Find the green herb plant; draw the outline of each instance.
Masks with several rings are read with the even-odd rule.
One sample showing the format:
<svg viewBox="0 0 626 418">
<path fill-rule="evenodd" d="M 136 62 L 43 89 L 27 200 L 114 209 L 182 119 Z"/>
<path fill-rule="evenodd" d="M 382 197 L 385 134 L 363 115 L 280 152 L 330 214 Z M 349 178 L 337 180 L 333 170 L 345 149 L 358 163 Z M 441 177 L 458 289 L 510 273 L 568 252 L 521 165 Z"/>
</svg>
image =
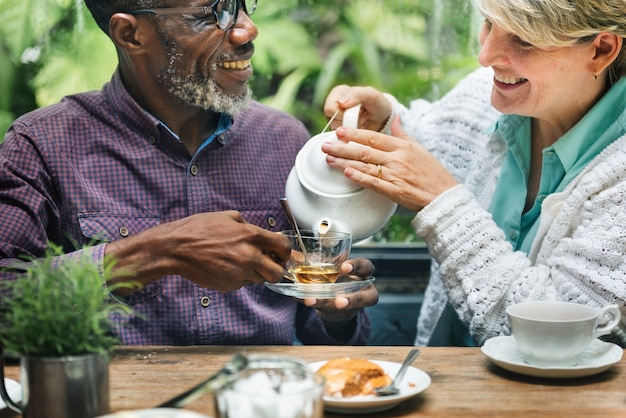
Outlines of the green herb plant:
<svg viewBox="0 0 626 418">
<path fill-rule="evenodd" d="M 111 272 L 114 263 L 107 263 L 103 276 L 88 255 L 59 258 L 62 253 L 61 248 L 50 244 L 50 249 L 44 257 L 23 262 L 12 267 L 14 271 L 20 270 L 15 280 L 6 280 L 3 284 L 4 301 L 0 299 L 0 345 L 5 352 L 32 357 L 55 357 L 109 352 L 119 341 L 112 333 L 112 324 L 108 316 L 114 312 L 130 315 L 131 309 L 126 305 L 118 302 L 112 298 L 110 293 L 121 287 L 132 286 L 131 282 L 123 282 L 107 286 L 104 281 L 112 277 Z"/>
</svg>

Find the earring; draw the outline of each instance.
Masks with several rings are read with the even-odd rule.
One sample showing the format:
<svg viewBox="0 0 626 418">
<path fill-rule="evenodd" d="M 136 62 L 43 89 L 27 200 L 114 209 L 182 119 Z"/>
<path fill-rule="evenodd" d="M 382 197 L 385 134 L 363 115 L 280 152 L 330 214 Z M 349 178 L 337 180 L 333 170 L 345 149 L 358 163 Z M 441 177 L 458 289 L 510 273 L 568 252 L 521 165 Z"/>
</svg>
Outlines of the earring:
<svg viewBox="0 0 626 418">
<path fill-rule="evenodd" d="M 594 70 L 592 75 L 594 80 L 597 80 L 597 76 L 598 77 L 595 70 Z"/>
</svg>

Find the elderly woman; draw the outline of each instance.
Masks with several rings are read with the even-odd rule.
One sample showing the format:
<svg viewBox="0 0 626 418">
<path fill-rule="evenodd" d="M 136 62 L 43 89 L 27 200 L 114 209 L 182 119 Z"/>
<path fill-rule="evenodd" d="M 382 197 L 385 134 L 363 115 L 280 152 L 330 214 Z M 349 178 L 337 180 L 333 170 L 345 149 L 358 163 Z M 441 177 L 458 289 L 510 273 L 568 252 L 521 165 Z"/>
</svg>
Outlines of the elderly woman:
<svg viewBox="0 0 626 418">
<path fill-rule="evenodd" d="M 626 318 L 626 52 L 626 1 L 622 0 L 474 0 L 485 19 L 480 34 L 479 62 L 484 68 L 468 76 L 447 95 L 433 105 L 417 99 L 407 109 L 390 96 L 368 87 L 337 86 L 324 104 L 327 116 L 361 102 L 360 129 L 337 128 L 338 142 L 323 144 L 327 162 L 361 185 L 376 190 L 417 213 L 412 225 L 425 241 L 434 260 L 432 275 L 418 322 L 417 345 L 482 344 L 488 338 L 511 333 L 504 311 L 509 305 L 528 300 L 560 300 L 595 306 L 617 303 Z M 608 338 L 626 347 L 626 319 Z M 469 339 L 459 336 L 454 321 L 459 322 Z M 365 148 L 345 143 L 349 141 L 372 146 Z M 341 125 L 341 111 L 333 126 Z M 389 131 L 389 124 L 394 137 L 377 131 Z"/>
</svg>

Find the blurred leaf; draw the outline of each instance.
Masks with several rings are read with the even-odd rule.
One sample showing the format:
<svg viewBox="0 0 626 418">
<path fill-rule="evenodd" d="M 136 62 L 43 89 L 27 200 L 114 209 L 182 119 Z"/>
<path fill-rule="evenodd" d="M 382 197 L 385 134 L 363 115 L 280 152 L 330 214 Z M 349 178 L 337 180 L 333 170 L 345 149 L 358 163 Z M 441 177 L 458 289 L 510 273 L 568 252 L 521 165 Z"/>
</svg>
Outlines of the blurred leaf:
<svg viewBox="0 0 626 418">
<path fill-rule="evenodd" d="M 321 66 L 321 62 L 315 48 L 315 43 L 304 26 L 291 19 L 290 14 L 290 9 L 274 4 L 267 5 L 264 3 L 253 16 L 254 23 L 258 27 L 259 35 L 254 42 L 256 47 L 253 62 L 255 71 L 264 74 L 276 73 L 281 74 L 287 74 L 299 67 L 304 66 L 313 68 Z"/>
<path fill-rule="evenodd" d="M 104 83 L 110 79 L 117 65 L 117 59 L 114 47 L 109 38 L 97 28 L 93 20 L 89 20 L 82 32 L 72 31 L 57 33 L 55 37 L 55 42 L 51 43 L 42 58 L 45 63 L 33 81 L 37 91 L 37 102 L 42 106 L 54 103 L 60 100 L 63 96 L 89 90 L 100 89 Z"/>
<path fill-rule="evenodd" d="M 350 44 L 341 44 L 334 47 L 330 52 L 326 58 L 323 66 L 317 79 L 315 90 L 315 94 L 313 98 L 313 103 L 320 105 L 322 104 L 327 94 L 333 86 L 337 84 L 340 79 L 339 74 L 347 58 L 355 47 Z"/>
<path fill-rule="evenodd" d="M 305 79 L 310 74 L 311 70 L 305 67 L 301 67 L 284 78 L 276 95 L 272 97 L 267 97 L 262 101 L 270 106 L 294 114 L 294 107 L 298 93 Z"/>
<path fill-rule="evenodd" d="M 425 38 L 427 24 L 424 16 L 418 13 L 408 13 L 404 10 L 397 14 L 388 7 L 388 3 L 361 0 L 350 4 L 346 12 L 347 16 L 353 27 L 359 27 L 363 33 L 368 34 L 368 40 L 380 49 L 396 53 L 414 59 L 423 60 L 428 58 L 429 47 Z"/>
<path fill-rule="evenodd" d="M 0 110 L 0 143 L 1 143 L 7 130 L 14 119 L 14 115 L 13 113 Z"/>
</svg>

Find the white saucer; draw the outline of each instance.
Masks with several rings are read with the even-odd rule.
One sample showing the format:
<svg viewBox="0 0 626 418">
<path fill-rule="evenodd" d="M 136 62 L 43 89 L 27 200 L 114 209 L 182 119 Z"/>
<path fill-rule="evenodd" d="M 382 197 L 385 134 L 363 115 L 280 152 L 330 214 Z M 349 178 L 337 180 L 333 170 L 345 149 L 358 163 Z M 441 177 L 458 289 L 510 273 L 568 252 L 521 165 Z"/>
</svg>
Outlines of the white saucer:
<svg viewBox="0 0 626 418">
<path fill-rule="evenodd" d="M 522 353 L 517 349 L 511 336 L 499 336 L 487 340 L 481 348 L 482 352 L 497 365 L 507 370 L 524 375 L 539 377 L 556 378 L 571 378 L 589 376 L 603 372 L 621 360 L 623 353 L 623 349 L 615 344 L 595 339 L 589 346 L 578 358 L 578 364 L 574 366 L 562 366 L 550 367 L 534 365 L 525 362 Z"/>
<path fill-rule="evenodd" d="M 329 412 L 351 415 L 357 415 L 362 416 L 366 414 L 376 413 L 389 410 L 395 407 L 404 401 L 419 394 L 430 386 L 431 380 L 430 376 L 420 369 L 409 366 L 404 377 L 399 385 L 400 393 L 396 395 L 384 396 L 367 395 L 342 398 L 324 395 L 324 409 Z M 369 360 L 378 365 L 390 376 L 395 376 L 401 366 L 400 363 L 385 361 Z M 316 371 L 327 362 L 324 361 L 310 363 L 311 370 Z"/>
</svg>

